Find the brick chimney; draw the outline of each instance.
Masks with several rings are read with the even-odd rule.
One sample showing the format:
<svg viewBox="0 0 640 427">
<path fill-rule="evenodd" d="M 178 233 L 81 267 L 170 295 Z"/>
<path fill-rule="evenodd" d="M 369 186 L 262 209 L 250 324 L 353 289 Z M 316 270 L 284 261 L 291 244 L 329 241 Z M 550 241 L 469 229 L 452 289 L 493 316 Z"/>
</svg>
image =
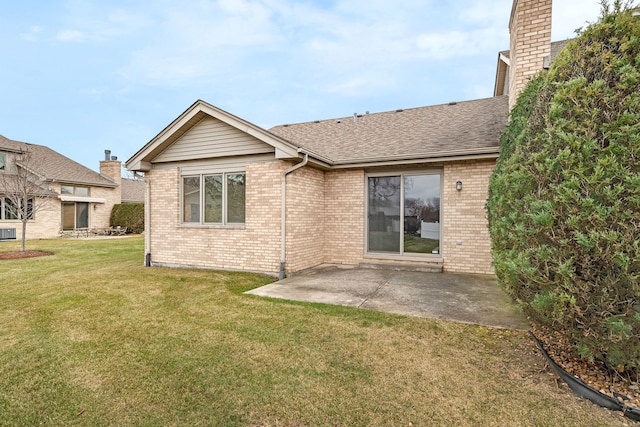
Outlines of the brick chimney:
<svg viewBox="0 0 640 427">
<path fill-rule="evenodd" d="M 509 24 L 510 38 L 509 96 L 509 107 L 513 107 L 519 94 L 533 76 L 544 68 L 545 57 L 549 57 L 551 48 L 552 4 L 552 0 L 514 0 Z"/>
<path fill-rule="evenodd" d="M 113 180 L 117 184 L 117 188 L 114 189 L 113 203 L 117 204 L 121 203 L 121 189 L 122 181 L 121 172 L 122 166 L 121 161 L 117 160 L 117 157 L 111 155 L 110 150 L 105 150 L 105 160 L 100 161 L 100 174 L 101 174 Z"/>
</svg>

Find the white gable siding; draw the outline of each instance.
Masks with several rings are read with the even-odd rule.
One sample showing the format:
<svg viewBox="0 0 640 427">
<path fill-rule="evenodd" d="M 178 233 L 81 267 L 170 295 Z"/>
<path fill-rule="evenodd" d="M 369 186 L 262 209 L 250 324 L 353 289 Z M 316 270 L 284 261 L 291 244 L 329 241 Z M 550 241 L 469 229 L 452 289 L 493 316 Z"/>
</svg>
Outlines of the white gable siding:
<svg viewBox="0 0 640 427">
<path fill-rule="evenodd" d="M 153 163 L 182 161 L 187 160 L 269 153 L 273 153 L 275 149 L 271 146 L 217 119 L 207 116 L 191 128 L 175 142 L 152 160 Z"/>
</svg>

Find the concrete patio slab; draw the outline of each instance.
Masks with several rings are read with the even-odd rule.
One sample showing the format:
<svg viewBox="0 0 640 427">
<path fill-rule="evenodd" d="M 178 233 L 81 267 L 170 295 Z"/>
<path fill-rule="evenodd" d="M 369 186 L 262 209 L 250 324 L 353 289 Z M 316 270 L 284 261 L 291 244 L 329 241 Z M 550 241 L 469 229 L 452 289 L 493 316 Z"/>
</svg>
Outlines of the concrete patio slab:
<svg viewBox="0 0 640 427">
<path fill-rule="evenodd" d="M 527 320 L 493 278 L 485 276 L 444 273 L 432 273 L 378 269 L 348 268 L 336 266 L 319 266 L 280 281 L 246 292 L 253 295 L 291 300 L 349 306 L 405 315 L 429 318 L 501 328 L 524 330 L 530 329 Z"/>
</svg>

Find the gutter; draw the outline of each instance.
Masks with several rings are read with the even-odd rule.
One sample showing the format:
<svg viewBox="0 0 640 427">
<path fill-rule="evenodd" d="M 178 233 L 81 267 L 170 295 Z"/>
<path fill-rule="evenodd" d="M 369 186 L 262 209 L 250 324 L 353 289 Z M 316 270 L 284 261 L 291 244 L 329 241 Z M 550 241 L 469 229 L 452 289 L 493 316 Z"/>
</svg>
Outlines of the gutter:
<svg viewBox="0 0 640 427">
<path fill-rule="evenodd" d="M 309 156 L 308 153 L 303 153 L 305 157 L 302 162 L 296 164 L 282 172 L 281 187 L 281 252 L 280 261 L 279 280 L 283 280 L 285 276 L 286 258 L 286 176 L 294 171 L 307 165 Z M 301 149 L 297 149 L 299 153 L 302 153 Z"/>
<path fill-rule="evenodd" d="M 430 153 L 426 155 L 414 155 L 408 158 L 406 155 L 390 156 L 383 158 L 357 158 L 346 160 L 336 159 L 331 166 L 336 169 L 340 168 L 355 167 L 366 167 L 414 163 L 432 163 L 448 161 L 466 160 L 488 158 L 498 158 L 500 147 L 485 147 L 473 149 L 455 150 L 450 150 Z"/>
<path fill-rule="evenodd" d="M 119 186 L 114 183 L 109 184 L 103 183 L 76 181 L 64 180 L 55 178 L 53 179 L 44 179 L 45 182 L 65 184 L 78 185 L 98 187 L 109 188 L 116 188 Z M 105 176 L 99 175 L 103 177 Z M 112 181 L 114 180 L 109 179 Z"/>
</svg>

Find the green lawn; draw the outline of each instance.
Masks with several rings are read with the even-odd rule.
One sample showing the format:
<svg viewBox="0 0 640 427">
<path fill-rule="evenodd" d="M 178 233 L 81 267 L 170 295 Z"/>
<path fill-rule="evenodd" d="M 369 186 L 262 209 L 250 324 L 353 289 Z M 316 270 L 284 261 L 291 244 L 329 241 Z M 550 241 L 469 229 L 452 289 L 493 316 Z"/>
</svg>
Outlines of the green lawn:
<svg viewBox="0 0 640 427">
<path fill-rule="evenodd" d="M 431 239 L 409 234 L 404 234 L 404 251 L 410 253 L 422 253 L 431 254 L 434 250 L 439 248 L 440 244 L 439 240 Z"/>
<path fill-rule="evenodd" d="M 52 425 L 121 426 L 129 425 L 162 426 L 204 425 L 241 426 L 422 426 L 426 425 L 491 426 L 626 425 L 620 416 L 575 398 L 564 386 L 557 387 L 526 334 L 341 307 L 280 301 L 242 295 L 242 291 L 270 282 L 268 277 L 250 274 L 143 267 L 143 241 L 139 238 L 88 241 L 66 240 L 28 242 L 27 248 L 54 251 L 55 256 L 0 262 L 0 426 Z M 0 244 L 0 252 L 18 248 L 14 242 Z"/>
</svg>

